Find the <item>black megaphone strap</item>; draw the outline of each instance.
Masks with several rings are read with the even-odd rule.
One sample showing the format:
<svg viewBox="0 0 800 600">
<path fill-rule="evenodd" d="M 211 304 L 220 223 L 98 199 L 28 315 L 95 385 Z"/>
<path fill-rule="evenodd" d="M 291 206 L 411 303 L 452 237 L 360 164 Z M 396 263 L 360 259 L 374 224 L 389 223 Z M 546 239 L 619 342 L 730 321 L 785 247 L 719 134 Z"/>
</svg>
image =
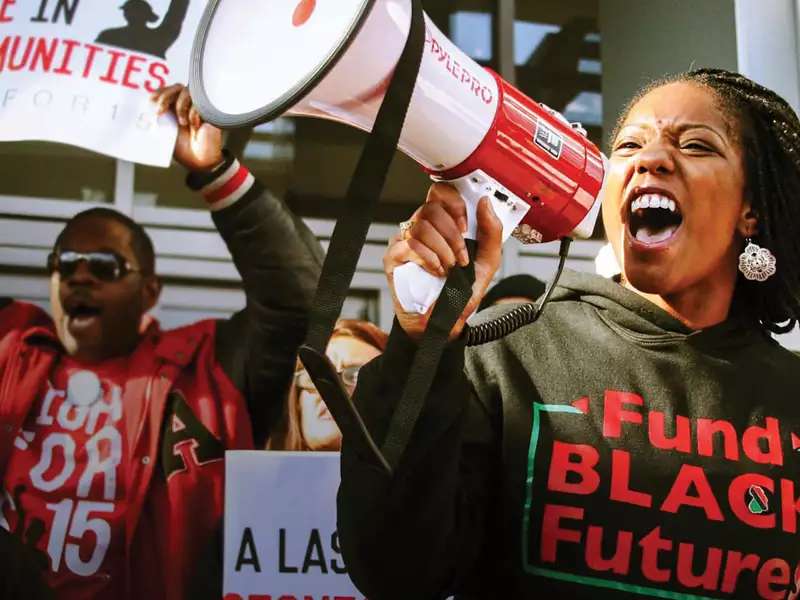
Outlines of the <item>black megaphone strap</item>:
<svg viewBox="0 0 800 600">
<path fill-rule="evenodd" d="M 412 15 L 409 34 L 375 121 L 373 128 L 363 149 L 348 188 L 342 212 L 333 231 L 311 312 L 306 344 L 324 352 L 347 294 L 371 223 L 375 205 L 380 197 L 390 165 L 395 154 L 419 70 L 425 38 L 424 14 L 419 0 L 412 0 Z"/>
<path fill-rule="evenodd" d="M 475 281 L 474 260 L 477 249 L 475 241 L 466 238 L 465 242 L 470 256 L 470 263 L 465 267 L 456 267 L 450 271 L 443 289 L 432 312 L 423 338 L 415 354 L 401 399 L 392 416 L 386 438 L 381 449 L 385 460 L 393 469 L 397 467 L 410 440 L 436 373 L 442 353 L 447 342 L 450 331 L 468 303 L 472 293 L 472 285 Z"/>
<path fill-rule="evenodd" d="M 408 37 L 391 79 L 371 132 L 363 149 L 347 191 L 341 214 L 334 229 L 323 266 L 311 311 L 306 339 L 299 352 L 300 358 L 345 437 L 357 442 L 370 451 L 388 470 L 388 466 L 344 389 L 334 383 L 338 378 L 335 369 L 324 353 L 350 286 L 371 223 L 375 205 L 380 197 L 390 165 L 395 154 L 417 78 L 424 48 L 425 36 L 424 15 L 420 0 L 411 0 L 411 20 Z"/>
<path fill-rule="evenodd" d="M 432 313 L 427 330 L 413 360 L 411 374 L 393 415 L 383 447 L 379 448 L 339 380 L 335 368 L 324 353 L 349 289 L 366 236 L 392 160 L 395 153 L 418 74 L 425 41 L 425 22 L 420 0 L 412 0 L 412 16 L 408 38 L 383 101 L 348 188 L 342 214 L 336 224 L 323 267 L 311 312 L 307 337 L 299 352 L 302 361 L 345 438 L 367 452 L 390 473 L 398 466 L 422 410 L 450 330 L 469 300 L 474 276 L 474 265 L 453 268 Z M 468 242 L 469 255 L 474 258 L 476 246 Z"/>
</svg>

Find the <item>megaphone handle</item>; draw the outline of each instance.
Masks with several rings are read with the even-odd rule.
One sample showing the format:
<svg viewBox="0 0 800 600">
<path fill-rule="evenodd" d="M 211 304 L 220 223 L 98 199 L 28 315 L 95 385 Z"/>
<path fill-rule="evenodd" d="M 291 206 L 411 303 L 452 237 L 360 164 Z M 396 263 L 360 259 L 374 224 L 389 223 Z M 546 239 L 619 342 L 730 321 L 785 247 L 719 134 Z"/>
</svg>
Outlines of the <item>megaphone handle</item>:
<svg viewBox="0 0 800 600">
<path fill-rule="evenodd" d="M 479 169 L 462 177 L 451 180 L 439 180 L 454 186 L 464 199 L 467 213 L 467 230 L 463 237 L 474 240 L 477 238 L 477 205 L 481 198 L 488 197 L 495 213 L 503 224 L 503 242 L 507 239 L 525 215 L 529 208 L 528 204 L 510 192 L 498 182 Z M 436 300 L 444 287 L 445 278 L 430 274 L 417 264 L 409 262 L 395 269 L 393 275 L 395 293 L 404 310 L 411 313 L 423 314 L 427 312 Z"/>
</svg>

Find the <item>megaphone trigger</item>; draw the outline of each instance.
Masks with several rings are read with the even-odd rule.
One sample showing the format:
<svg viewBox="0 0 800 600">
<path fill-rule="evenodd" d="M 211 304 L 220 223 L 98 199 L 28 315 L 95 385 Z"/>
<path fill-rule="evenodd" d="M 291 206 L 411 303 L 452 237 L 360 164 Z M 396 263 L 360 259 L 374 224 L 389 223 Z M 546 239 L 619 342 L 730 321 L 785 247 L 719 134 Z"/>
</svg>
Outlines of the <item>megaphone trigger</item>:
<svg viewBox="0 0 800 600">
<path fill-rule="evenodd" d="M 449 184 L 456 188 L 464 200 L 467 214 L 467 230 L 464 236 L 467 240 L 477 240 L 477 206 L 481 198 L 488 197 L 491 203 L 493 211 L 500 220 L 503 226 L 502 238 L 504 242 L 516 231 L 519 224 L 530 209 L 530 205 L 515 195 L 481 170 L 476 170 L 460 178 L 449 180 L 435 179 Z M 408 263 L 395 269 L 393 275 L 396 296 L 405 311 L 410 313 L 425 314 L 437 299 L 445 283 L 445 278 L 430 274 L 415 263 Z"/>
</svg>

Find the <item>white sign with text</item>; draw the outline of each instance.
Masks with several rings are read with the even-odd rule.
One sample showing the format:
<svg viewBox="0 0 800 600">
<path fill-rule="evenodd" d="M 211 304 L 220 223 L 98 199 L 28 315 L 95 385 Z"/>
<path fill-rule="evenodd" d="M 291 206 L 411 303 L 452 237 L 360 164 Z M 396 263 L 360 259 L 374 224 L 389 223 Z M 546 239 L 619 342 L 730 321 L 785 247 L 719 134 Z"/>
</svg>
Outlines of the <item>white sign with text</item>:
<svg viewBox="0 0 800 600">
<path fill-rule="evenodd" d="M 224 574 L 224 600 L 365 600 L 347 576 L 336 530 L 336 494 L 340 479 L 339 453 L 243 451 L 228 451 L 226 455 Z"/>
<path fill-rule="evenodd" d="M 188 80 L 189 58 L 196 28 L 204 7 L 203 0 L 0 0 L 0 141 L 39 140 L 67 143 L 126 160 L 158 166 L 168 166 L 176 138 L 176 123 L 170 115 L 156 119 L 154 106 L 149 99 L 152 92 L 164 85 Z"/>
</svg>

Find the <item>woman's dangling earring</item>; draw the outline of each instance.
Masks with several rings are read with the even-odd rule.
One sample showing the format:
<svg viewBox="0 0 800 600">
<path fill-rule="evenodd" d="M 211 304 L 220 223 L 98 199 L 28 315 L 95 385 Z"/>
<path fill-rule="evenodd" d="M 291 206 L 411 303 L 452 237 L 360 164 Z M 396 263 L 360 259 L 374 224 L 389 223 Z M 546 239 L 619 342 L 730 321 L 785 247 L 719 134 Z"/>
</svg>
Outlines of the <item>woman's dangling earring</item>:
<svg viewBox="0 0 800 600">
<path fill-rule="evenodd" d="M 776 258 L 767 248 L 763 248 L 754 243 L 750 238 L 746 238 L 746 246 L 739 258 L 739 269 L 747 280 L 763 282 L 776 273 Z"/>
</svg>

